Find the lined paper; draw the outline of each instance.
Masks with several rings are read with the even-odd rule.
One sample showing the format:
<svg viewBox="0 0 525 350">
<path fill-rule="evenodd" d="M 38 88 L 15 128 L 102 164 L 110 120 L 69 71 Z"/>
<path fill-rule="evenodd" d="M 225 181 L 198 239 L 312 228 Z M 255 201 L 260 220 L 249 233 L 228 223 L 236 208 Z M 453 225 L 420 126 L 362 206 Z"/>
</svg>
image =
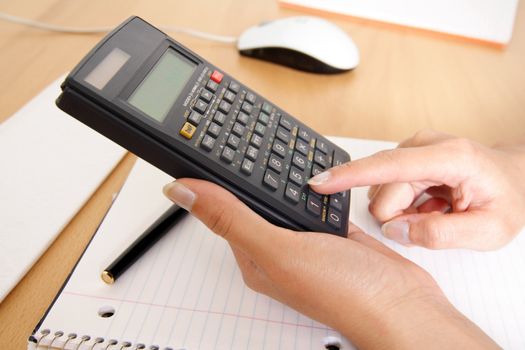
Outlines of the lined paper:
<svg viewBox="0 0 525 350">
<path fill-rule="evenodd" d="M 322 349 L 325 336 L 341 337 L 337 332 L 324 325 L 310 319 L 276 301 L 246 287 L 228 244 L 191 216 L 185 218 L 144 256 L 111 286 L 104 284 L 99 277 L 101 272 L 118 254 L 172 204 L 161 194 L 161 187 L 172 179 L 140 159 L 133 170 L 110 211 L 68 283 L 40 328 L 100 337 L 139 344 L 166 346 L 178 349 Z M 97 313 L 101 306 L 112 306 L 117 311 L 113 317 L 101 318 Z M 350 343 L 341 338 L 345 349 L 350 349 Z M 53 341 L 53 345 L 63 345 L 62 340 Z"/>
<path fill-rule="evenodd" d="M 62 293 L 40 327 L 91 336 L 150 345 L 168 346 L 179 349 L 323 349 L 322 342 L 325 336 L 341 337 L 337 332 L 263 295 L 254 292 L 245 286 L 238 268 L 228 245 L 189 215 L 160 241 L 112 286 L 105 285 L 100 278 L 100 272 L 153 221 L 172 204 L 161 195 L 161 187 L 172 179 L 168 176 L 139 159 L 111 210 Z M 506 349 L 525 349 L 525 273 L 525 233 L 504 248 L 496 252 L 481 253 L 464 250 L 432 251 L 421 248 L 407 248 L 381 237 L 378 225 L 367 211 L 366 188 L 352 189 L 351 219 L 358 225 L 373 236 L 423 267 L 432 274 L 453 304 Z M 344 148 L 350 151 L 354 160 L 382 149 L 394 147 L 394 143 L 334 138 Z M 101 306 L 112 306 L 117 311 L 113 317 L 101 318 L 97 313 Z M 352 349 L 351 343 L 342 338 L 343 349 Z M 63 346 L 62 338 L 52 344 Z"/>
</svg>

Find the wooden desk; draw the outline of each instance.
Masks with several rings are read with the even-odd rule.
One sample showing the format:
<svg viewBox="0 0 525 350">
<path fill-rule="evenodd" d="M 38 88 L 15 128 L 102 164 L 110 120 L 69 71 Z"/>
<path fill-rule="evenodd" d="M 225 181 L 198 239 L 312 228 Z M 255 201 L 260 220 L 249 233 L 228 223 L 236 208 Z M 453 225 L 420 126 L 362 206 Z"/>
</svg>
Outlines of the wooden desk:
<svg viewBox="0 0 525 350">
<path fill-rule="evenodd" d="M 441 39 L 404 30 L 393 30 L 355 21 L 332 19 L 351 35 L 361 51 L 361 64 L 355 71 L 339 75 L 326 76 L 303 73 L 272 64 L 241 57 L 231 45 L 209 42 L 182 35 L 172 35 L 181 42 L 319 131 L 324 134 L 399 141 L 422 128 L 432 128 L 472 138 L 485 143 L 516 138 L 525 131 L 525 6 L 521 3 L 512 42 L 505 51 L 448 39 Z M 304 14 L 279 8 L 275 1 L 256 1 L 224 0 L 220 2 L 202 0 L 176 4 L 172 1 L 119 0 L 113 1 L 20 0 L 16 1 L 0 0 L 0 11 L 47 22 L 82 27 L 116 25 L 132 14 L 137 14 L 157 25 L 178 25 L 226 35 L 237 35 L 249 26 L 267 19 Z M 128 156 L 21 282 L 0 305 L 0 349 L 22 349 L 26 347 L 26 339 L 54 297 L 82 251 L 109 205 L 111 193 L 122 184 L 134 160 L 133 156 Z M 102 36 L 50 33 L 0 21 L 0 121 L 6 119 L 57 77 L 72 68 Z"/>
</svg>

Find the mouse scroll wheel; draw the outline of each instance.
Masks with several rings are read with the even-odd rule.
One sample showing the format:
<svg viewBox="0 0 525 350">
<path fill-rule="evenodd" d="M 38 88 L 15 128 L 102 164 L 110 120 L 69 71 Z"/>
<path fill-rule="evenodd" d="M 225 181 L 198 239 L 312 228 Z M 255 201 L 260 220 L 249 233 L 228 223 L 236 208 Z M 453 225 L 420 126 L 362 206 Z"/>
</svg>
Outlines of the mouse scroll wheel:
<svg viewBox="0 0 525 350">
<path fill-rule="evenodd" d="M 265 21 L 264 21 L 258 24 L 260 25 L 257 26 L 261 27 L 271 23 L 275 21 L 273 20 L 267 20 Z"/>
</svg>

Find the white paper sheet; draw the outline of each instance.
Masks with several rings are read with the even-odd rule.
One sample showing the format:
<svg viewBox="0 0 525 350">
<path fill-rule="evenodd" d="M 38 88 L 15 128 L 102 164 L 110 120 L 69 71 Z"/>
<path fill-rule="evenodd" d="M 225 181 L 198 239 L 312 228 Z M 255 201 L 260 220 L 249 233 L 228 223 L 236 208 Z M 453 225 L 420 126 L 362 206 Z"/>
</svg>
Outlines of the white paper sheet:
<svg viewBox="0 0 525 350">
<path fill-rule="evenodd" d="M 56 107 L 55 100 L 60 92 L 60 84 L 65 78 L 61 77 L 51 84 L 20 110 L 0 125 L 0 302 L 6 296 L 54 240 L 64 227 L 90 197 L 125 154 L 125 150 L 63 112 Z"/>
</svg>

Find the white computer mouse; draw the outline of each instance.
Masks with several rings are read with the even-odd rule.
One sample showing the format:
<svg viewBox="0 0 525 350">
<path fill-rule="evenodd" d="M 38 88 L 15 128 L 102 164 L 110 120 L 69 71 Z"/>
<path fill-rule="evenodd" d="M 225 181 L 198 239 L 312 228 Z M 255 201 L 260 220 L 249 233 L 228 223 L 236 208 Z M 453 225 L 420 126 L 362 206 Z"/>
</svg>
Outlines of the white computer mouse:
<svg viewBox="0 0 525 350">
<path fill-rule="evenodd" d="M 242 33 L 238 40 L 237 45 L 239 52 L 243 55 L 258 58 L 291 67 L 300 70 L 318 73 L 336 73 L 354 69 L 359 63 L 359 51 L 352 39 L 341 29 L 333 23 L 320 18 L 308 16 L 292 17 L 262 23 L 248 29 Z"/>
</svg>

